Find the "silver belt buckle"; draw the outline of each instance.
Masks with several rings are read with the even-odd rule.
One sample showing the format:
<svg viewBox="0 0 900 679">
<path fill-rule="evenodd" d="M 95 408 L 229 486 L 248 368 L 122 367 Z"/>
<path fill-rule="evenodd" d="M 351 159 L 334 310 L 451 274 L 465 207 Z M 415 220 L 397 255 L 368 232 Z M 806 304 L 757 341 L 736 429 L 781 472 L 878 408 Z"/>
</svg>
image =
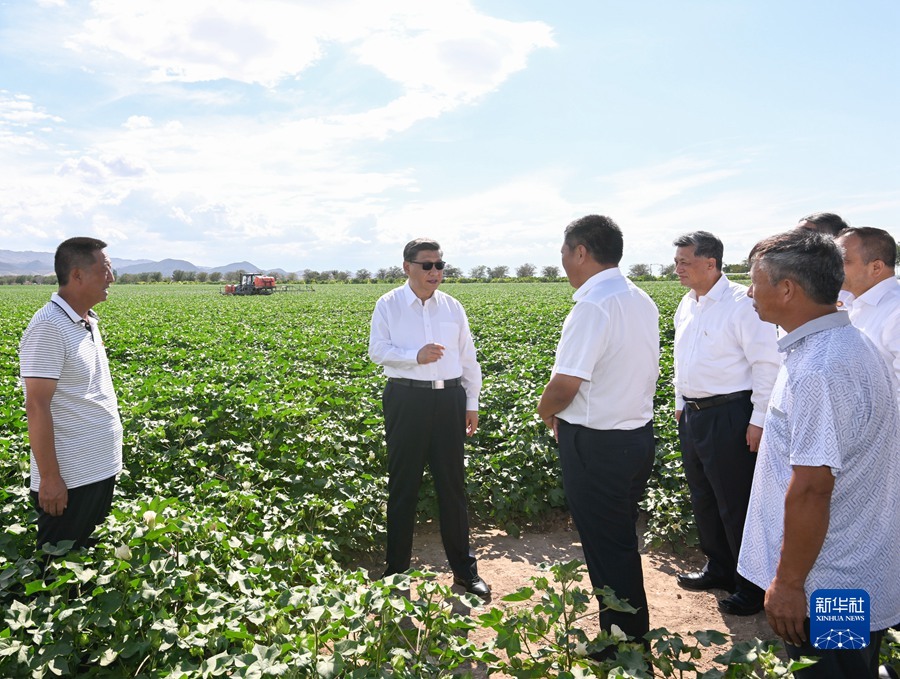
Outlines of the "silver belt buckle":
<svg viewBox="0 0 900 679">
<path fill-rule="evenodd" d="M 444 381 L 442 380 L 437 380 L 432 382 L 432 388 L 435 389 L 444 389 Z"/>
</svg>

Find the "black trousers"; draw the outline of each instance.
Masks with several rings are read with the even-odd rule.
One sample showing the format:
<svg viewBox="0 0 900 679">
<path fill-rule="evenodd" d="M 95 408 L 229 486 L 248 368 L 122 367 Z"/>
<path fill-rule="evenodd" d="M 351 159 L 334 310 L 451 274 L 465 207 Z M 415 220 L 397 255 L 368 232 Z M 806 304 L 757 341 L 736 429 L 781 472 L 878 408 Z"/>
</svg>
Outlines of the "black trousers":
<svg viewBox="0 0 900 679">
<path fill-rule="evenodd" d="M 409 570 L 419 491 L 426 463 L 434 480 L 438 499 L 441 536 L 450 567 L 455 575 L 469 580 L 477 574 L 476 561 L 469 548 L 469 532 L 465 490 L 464 446 L 465 436 L 466 395 L 462 386 L 439 390 L 423 389 L 388 383 L 382 395 L 388 455 L 388 486 L 386 575 Z"/>
<path fill-rule="evenodd" d="M 749 395 L 721 405 L 697 411 L 685 408 L 679 421 L 679 433 L 684 471 L 688 485 L 701 548 L 708 560 L 706 570 L 716 578 L 734 583 L 737 590 L 753 596 L 762 597 L 762 590 L 737 574 L 737 565 L 757 454 L 750 451 L 746 442 L 746 434 L 753 408 Z"/>
<path fill-rule="evenodd" d="M 800 646 L 785 644 L 788 657 L 793 660 L 799 660 L 801 656 L 817 658 L 818 662 L 813 666 L 793 672 L 796 679 L 864 679 L 868 677 L 878 679 L 879 665 L 879 649 L 886 630 L 870 632 L 870 644 L 864 649 L 840 649 L 822 650 L 814 648 L 809 639 L 809 618 L 805 623 L 807 642 Z"/>
<path fill-rule="evenodd" d="M 67 507 L 60 516 L 52 516 L 39 507 L 39 492 L 31 491 L 32 502 L 37 512 L 37 546 L 40 550 L 45 544 L 54 545 L 67 539 L 74 542 L 73 548 L 80 548 L 92 545 L 90 537 L 96 527 L 104 521 L 110 511 L 116 478 L 113 476 L 103 480 L 83 486 L 68 489 L 68 498 Z"/>
<path fill-rule="evenodd" d="M 643 495 L 653 465 L 655 447 L 652 423 L 634 430 L 596 430 L 558 420 L 559 453 L 565 491 L 572 516 L 579 533 L 591 582 L 595 588 L 611 587 L 618 598 L 626 600 L 639 611 L 633 614 L 602 610 L 600 617 L 600 628 L 608 632 L 614 624 L 630 636 L 640 639 L 649 631 L 649 620 L 636 527 L 639 501 Z"/>
</svg>

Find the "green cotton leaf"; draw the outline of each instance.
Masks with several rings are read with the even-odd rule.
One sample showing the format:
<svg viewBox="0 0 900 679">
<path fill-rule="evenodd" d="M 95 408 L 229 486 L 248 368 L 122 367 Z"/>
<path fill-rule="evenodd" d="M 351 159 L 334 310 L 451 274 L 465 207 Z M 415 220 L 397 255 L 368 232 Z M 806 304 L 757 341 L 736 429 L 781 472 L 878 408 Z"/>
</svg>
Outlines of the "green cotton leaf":
<svg viewBox="0 0 900 679">
<path fill-rule="evenodd" d="M 794 660 L 789 664 L 788 668 L 790 672 L 795 672 L 806 668 L 816 664 L 817 660 L 806 656 L 802 656 L 799 660 Z"/>
<path fill-rule="evenodd" d="M 333 658 L 323 659 L 316 663 L 316 670 L 319 676 L 323 679 L 331 679 L 335 677 L 341 676 L 344 668 L 344 661 L 339 657 L 331 657 Z"/>
<path fill-rule="evenodd" d="M 722 645 L 726 643 L 731 636 L 716 630 L 708 630 L 704 631 L 696 631 L 690 634 L 697 640 L 699 644 L 705 647 L 708 647 L 712 645 Z"/>
<path fill-rule="evenodd" d="M 48 591 L 50 588 L 41 580 L 36 580 L 26 584 L 25 589 L 26 595 L 31 596 L 37 592 L 44 591 Z"/>
<path fill-rule="evenodd" d="M 479 615 L 478 620 L 486 627 L 494 628 L 494 626 L 502 623 L 504 615 L 503 611 L 497 608 L 492 608 L 484 614 Z"/>
<path fill-rule="evenodd" d="M 51 545 L 48 543 L 42 544 L 42 552 L 51 556 L 62 556 L 71 551 L 75 543 L 73 540 L 63 540 L 55 545 Z"/>
<path fill-rule="evenodd" d="M 726 675 L 724 672 L 715 668 L 710 669 L 697 675 L 697 679 L 723 679 Z"/>
<path fill-rule="evenodd" d="M 227 629 L 222 632 L 222 635 L 226 638 L 231 639 L 250 640 L 250 641 L 254 640 L 254 636 L 251 634 L 243 630 L 237 630 Z"/>
<path fill-rule="evenodd" d="M 319 622 L 322 618 L 326 611 L 326 608 L 323 606 L 316 606 L 311 608 L 303 618 L 306 621 L 315 622 Z"/>
<path fill-rule="evenodd" d="M 114 648 L 109 648 L 104 650 L 100 656 L 96 661 L 101 666 L 107 666 L 114 662 L 118 656 L 118 652 Z"/>
<path fill-rule="evenodd" d="M 513 603 L 518 602 L 526 601 L 530 599 L 534 596 L 534 590 L 530 587 L 522 587 L 516 591 L 501 598 L 502 601 Z"/>
<path fill-rule="evenodd" d="M 49 662 L 47 666 L 54 675 L 61 676 L 69 675 L 69 665 L 66 659 L 61 657 L 56 657 Z"/>
<path fill-rule="evenodd" d="M 627 613 L 634 613 L 638 610 L 628 603 L 618 598 L 610 587 L 607 586 L 600 589 L 594 589 L 594 595 L 601 600 L 601 610 L 612 610 Z"/>
</svg>

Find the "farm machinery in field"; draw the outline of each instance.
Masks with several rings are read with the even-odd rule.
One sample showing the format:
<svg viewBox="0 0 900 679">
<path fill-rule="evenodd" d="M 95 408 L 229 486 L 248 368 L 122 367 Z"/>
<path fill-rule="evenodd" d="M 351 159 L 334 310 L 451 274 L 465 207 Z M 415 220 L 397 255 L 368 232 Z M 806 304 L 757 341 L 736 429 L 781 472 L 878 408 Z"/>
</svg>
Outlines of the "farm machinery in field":
<svg viewBox="0 0 900 679">
<path fill-rule="evenodd" d="M 222 293 L 226 295 L 269 295 L 276 291 L 276 282 L 274 277 L 261 274 L 262 273 L 246 273 L 242 275 L 240 283 L 226 285 Z"/>
</svg>

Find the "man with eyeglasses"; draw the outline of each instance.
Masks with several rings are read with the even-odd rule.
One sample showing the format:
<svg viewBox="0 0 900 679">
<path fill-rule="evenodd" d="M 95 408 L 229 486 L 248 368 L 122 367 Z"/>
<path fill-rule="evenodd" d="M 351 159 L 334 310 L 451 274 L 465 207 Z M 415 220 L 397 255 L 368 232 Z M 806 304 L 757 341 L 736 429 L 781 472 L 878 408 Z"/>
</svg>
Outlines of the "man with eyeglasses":
<svg viewBox="0 0 900 679">
<path fill-rule="evenodd" d="M 37 511 L 37 546 L 55 545 L 63 541 L 72 541 L 75 548 L 89 546 L 96 540 L 90 537 L 96 526 L 103 522 L 110 510 L 116 476 L 122 470 L 122 427 L 106 355 L 93 306 L 107 299 L 109 286 L 114 280 L 110 261 L 104 250 L 107 244 L 94 238 L 76 237 L 64 241 L 56 250 L 55 265 L 59 288 L 46 305 L 35 313 L 20 341 L 20 372 L 25 393 L 25 404 L 31 451 L 31 495 Z"/>
<path fill-rule="evenodd" d="M 409 570 L 419 490 L 426 462 L 434 480 L 438 498 L 442 541 L 456 583 L 470 593 L 487 598 L 491 589 L 478 575 L 475 557 L 470 550 L 465 488 L 464 437 L 474 435 L 478 425 L 478 401 L 482 379 L 465 311 L 458 301 L 438 290 L 443 278 L 444 263 L 438 242 L 420 237 L 408 243 L 403 250 L 403 268 L 408 283 L 385 294 L 377 301 L 371 323 L 369 358 L 383 367 L 388 382 L 382 395 L 388 456 L 387 551 L 384 577 Z"/>
</svg>

